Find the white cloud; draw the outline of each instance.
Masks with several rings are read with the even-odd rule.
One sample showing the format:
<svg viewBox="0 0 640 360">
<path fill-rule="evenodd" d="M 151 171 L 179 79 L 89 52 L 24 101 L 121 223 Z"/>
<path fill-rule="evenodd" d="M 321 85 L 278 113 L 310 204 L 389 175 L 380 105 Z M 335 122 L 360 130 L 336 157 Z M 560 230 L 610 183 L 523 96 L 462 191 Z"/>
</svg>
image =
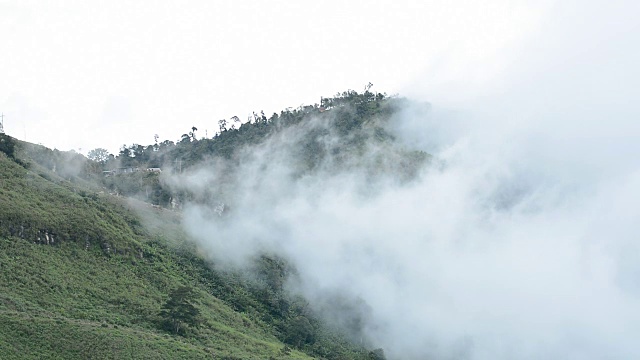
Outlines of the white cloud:
<svg viewBox="0 0 640 360">
<path fill-rule="evenodd" d="M 638 219 L 639 145 L 638 108 L 634 105 L 639 77 L 636 69 L 638 28 L 632 15 L 638 7 L 633 2 L 553 4 L 543 21 L 544 25 L 504 56 L 507 65 L 497 73 L 497 84 L 487 83 L 487 91 L 462 89 L 464 76 L 451 83 L 452 89 L 460 89 L 461 99 L 455 99 L 455 91 L 441 95 L 444 104 L 458 106 L 452 110 L 436 102 L 430 113 L 407 108 L 395 129 L 404 143 L 430 150 L 440 162 L 425 172 L 419 181 L 403 186 L 383 183 L 363 197 L 370 185 L 357 174 L 322 172 L 316 178 L 287 182 L 287 143 L 276 140 L 240 168 L 233 210 L 223 222 L 212 221 L 197 205 L 185 212 L 194 236 L 219 260 L 239 262 L 265 249 L 287 257 L 298 268 L 302 281 L 300 289 L 316 307 L 327 310 L 327 297 L 337 293 L 366 304 L 367 334 L 374 344 L 382 346 L 392 358 L 513 359 L 577 358 L 582 359 L 628 359 L 640 355 L 636 339 L 640 321 Z M 264 172 L 264 163 L 274 165 Z"/>
<path fill-rule="evenodd" d="M 268 113 L 340 91 L 373 82 L 379 91 L 402 92 L 435 105 L 429 114 L 408 109 L 396 130 L 407 144 L 427 149 L 446 165 L 426 172 L 420 181 L 402 188 L 383 183 L 374 197 L 362 197 L 363 181 L 355 174 L 330 175 L 294 183 L 282 180 L 290 169 L 279 165 L 265 172 L 257 164 L 287 159 L 287 141 L 276 141 L 270 151 L 258 152 L 241 168 L 234 214 L 226 223 L 212 222 L 205 208 L 186 209 L 195 236 L 219 258 L 240 261 L 261 249 L 276 251 L 294 262 L 304 280 L 300 290 L 321 308 L 324 295 L 339 292 L 366 302 L 370 310 L 368 336 L 397 358 L 505 359 L 592 358 L 628 359 L 638 357 L 638 254 L 637 235 L 640 135 L 637 101 L 639 79 L 638 4 L 632 1 L 484 2 L 407 1 L 395 2 L 235 2 L 222 5 L 206 2 L 69 2 L 0 2 L 0 33 L 12 35 L 0 37 L 0 105 L 8 132 L 20 138 L 23 124 L 29 140 L 64 149 L 103 146 L 115 151 L 122 143 L 151 142 L 153 133 L 174 140 L 193 126 L 213 132 L 219 119 L 263 109 Z M 219 175 L 215 170 L 212 179 L 194 178 L 204 188 Z"/>
</svg>

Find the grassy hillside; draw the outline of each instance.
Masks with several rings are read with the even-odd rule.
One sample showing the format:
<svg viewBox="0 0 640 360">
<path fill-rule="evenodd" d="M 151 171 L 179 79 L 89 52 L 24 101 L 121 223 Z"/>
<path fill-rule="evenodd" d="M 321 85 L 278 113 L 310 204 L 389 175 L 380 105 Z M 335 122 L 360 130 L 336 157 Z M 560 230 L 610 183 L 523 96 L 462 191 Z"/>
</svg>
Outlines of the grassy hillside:
<svg viewBox="0 0 640 360">
<path fill-rule="evenodd" d="M 16 142 L 15 149 L 7 150 L 6 141 L 15 141 L 3 135 L 4 146 L 0 155 L 0 359 L 95 359 L 117 358 L 164 359 L 189 358 L 240 359 L 369 358 L 370 352 L 348 344 L 310 315 L 300 299 L 288 298 L 276 289 L 265 289 L 246 280 L 239 274 L 220 271 L 198 255 L 198 251 L 186 238 L 181 229 L 179 214 L 111 195 L 70 172 L 27 157 L 24 143 Z M 168 330 L 159 314 L 171 291 L 185 285 L 191 287 L 197 296 L 193 303 L 200 312 L 198 325 L 187 327 L 183 333 L 176 334 Z M 278 261 L 263 261 L 264 274 L 278 274 Z M 304 339 L 294 336 L 302 316 L 308 325 Z"/>
<path fill-rule="evenodd" d="M 123 147 L 117 157 L 97 148 L 92 161 L 75 152 L 64 152 L 22 142 L 0 133 L 0 359 L 174 358 L 255 359 L 319 358 L 334 359 L 384 359 L 381 349 L 372 351 L 348 342 L 346 335 L 322 322 L 303 299 L 285 291 L 286 278 L 296 274 L 283 260 L 263 255 L 255 259 L 254 267 L 242 273 L 220 269 L 208 261 L 183 231 L 181 213 L 167 208 L 190 202 L 214 201 L 233 207 L 234 171 L 251 158 L 251 153 L 268 151 L 287 160 L 291 169 L 290 180 L 330 173 L 359 172 L 373 184 L 377 181 L 411 182 L 431 157 L 426 153 L 406 148 L 393 136 L 393 123 L 406 104 L 402 98 L 388 98 L 383 94 L 345 92 L 318 104 L 267 116 L 255 113 L 251 122 L 240 125 L 238 119 L 220 121 L 220 133 L 209 139 L 197 139 L 195 127 L 177 143 L 166 141 L 146 146 Z M 160 172 L 134 172 L 105 177 L 102 170 L 162 167 L 165 173 L 187 173 L 212 160 L 225 165 L 225 177 L 201 194 L 165 183 Z M 270 140 L 287 137 L 285 157 Z M 363 339 L 358 328 L 348 329 L 352 339 Z M 278 166 L 278 161 L 266 162 L 261 167 Z M 189 297 L 177 298 L 184 288 Z"/>
</svg>

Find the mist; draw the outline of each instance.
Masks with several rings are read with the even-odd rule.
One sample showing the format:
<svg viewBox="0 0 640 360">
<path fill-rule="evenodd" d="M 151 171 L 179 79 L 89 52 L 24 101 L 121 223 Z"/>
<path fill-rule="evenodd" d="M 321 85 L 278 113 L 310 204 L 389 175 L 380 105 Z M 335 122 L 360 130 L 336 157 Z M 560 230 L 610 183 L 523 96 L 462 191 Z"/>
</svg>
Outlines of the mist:
<svg viewBox="0 0 640 360">
<path fill-rule="evenodd" d="M 508 64 L 485 90 L 459 100 L 425 107 L 418 88 L 410 90 L 417 101 L 407 104 L 388 128 L 398 138 L 398 148 L 424 151 L 433 156 L 411 177 L 399 180 L 390 157 L 388 171 L 371 176 L 369 165 L 378 161 L 377 155 L 390 150 L 372 145 L 364 155 L 344 160 L 326 156 L 310 175 L 301 175 L 296 143 L 318 129 L 328 130 L 319 139 L 327 150 L 341 140 L 318 120 L 279 132 L 260 145 L 244 149 L 236 162 L 213 160 L 191 173 L 172 179 L 175 185 L 201 195 L 199 200 L 184 205 L 185 228 L 208 254 L 222 266 L 245 268 L 258 254 L 272 254 L 288 260 L 299 274 L 290 284 L 291 291 L 303 295 L 328 321 L 337 323 L 355 316 L 362 322 L 357 334 L 395 359 L 628 359 L 640 356 L 640 247 L 638 243 L 640 208 L 640 127 L 637 104 L 640 51 L 636 44 L 640 30 L 630 15 L 639 13 L 634 2 L 615 2 L 607 5 L 558 3 L 545 19 L 544 27 L 504 52 Z M 353 306 L 336 307 L 336 297 Z M 221 204 L 229 204 L 229 211 L 220 211 Z"/>
</svg>

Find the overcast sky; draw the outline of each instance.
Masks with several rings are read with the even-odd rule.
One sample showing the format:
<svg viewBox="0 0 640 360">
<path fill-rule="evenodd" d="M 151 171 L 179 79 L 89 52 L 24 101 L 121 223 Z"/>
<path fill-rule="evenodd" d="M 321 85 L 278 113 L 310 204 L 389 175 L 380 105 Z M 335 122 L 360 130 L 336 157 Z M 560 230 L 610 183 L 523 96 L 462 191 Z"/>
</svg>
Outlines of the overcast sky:
<svg viewBox="0 0 640 360">
<path fill-rule="evenodd" d="M 440 104 L 455 104 L 477 95 L 479 88 L 489 92 L 500 83 L 500 74 L 510 63 L 512 50 L 541 28 L 555 6 L 552 1 L 532 2 L 499 0 L 483 1 L 226 1 L 50 1 L 0 0 L 0 111 L 5 114 L 5 130 L 9 135 L 62 150 L 81 149 L 83 153 L 97 147 L 104 147 L 115 153 L 122 144 L 151 144 L 155 133 L 162 139 L 177 140 L 193 126 L 198 127 L 198 136 L 214 135 L 218 120 L 236 115 L 244 120 L 253 111 L 278 112 L 286 108 L 319 102 L 320 97 L 349 89 L 360 91 L 371 81 L 377 91 L 412 96 Z"/>
<path fill-rule="evenodd" d="M 261 149 L 255 147 L 235 172 L 232 210 L 220 221 L 210 214 L 214 204 L 186 204 L 185 227 L 218 262 L 244 262 L 264 249 L 290 260 L 300 275 L 302 292 L 315 305 L 343 320 L 331 293 L 362 300 L 370 307 L 368 336 L 393 359 L 640 359 L 640 245 L 638 241 L 640 212 L 640 93 L 640 0 L 589 1 L 563 0 L 555 2 L 492 2 L 490 6 L 476 2 L 455 2 L 376 7 L 362 15 L 356 6 L 345 15 L 328 10 L 308 24 L 323 24 L 326 12 L 332 40 L 323 43 L 322 50 L 303 58 L 290 74 L 318 74 L 317 84 L 311 81 L 291 95 L 279 92 L 289 84 L 278 80 L 272 90 L 292 106 L 290 98 L 302 99 L 308 85 L 311 101 L 319 88 L 321 94 L 371 81 L 380 89 L 430 101 L 433 105 L 428 113 L 405 107 L 393 127 L 399 141 L 428 151 L 440 166 L 429 168 L 416 182 L 402 186 L 377 186 L 356 171 L 346 176 L 333 172 L 330 159 L 311 177 L 289 178 L 291 159 L 287 149 L 304 126 L 280 133 Z M 180 183 L 191 191 L 209 191 L 234 172 L 215 162 L 189 174 Z M 366 150 L 373 164 L 379 152 Z M 336 140 L 327 139 L 327 150 Z"/>
<path fill-rule="evenodd" d="M 5 113 L 5 129 L 11 136 L 63 150 L 105 147 L 115 153 L 122 144 L 152 144 L 154 135 L 174 141 L 193 126 L 212 137 L 218 120 L 236 115 L 243 119 L 253 111 L 272 112 L 315 102 L 348 88 L 360 91 L 371 81 L 375 89 L 431 102 L 434 106 L 430 115 L 408 113 L 398 131 L 408 143 L 415 143 L 449 164 L 412 188 L 392 190 L 364 205 L 351 199 L 344 182 L 318 182 L 318 187 L 292 193 L 288 182 L 258 180 L 263 188 L 252 186 L 256 176 L 240 176 L 250 190 L 237 192 L 249 200 L 236 206 L 238 221 L 230 233 L 235 242 L 219 242 L 250 253 L 262 235 L 280 236 L 269 221 L 282 220 L 275 229 L 291 230 L 291 247 L 285 250 L 305 274 L 318 275 L 362 295 L 371 305 L 378 324 L 386 324 L 376 339 L 400 359 L 428 351 L 450 355 L 447 345 L 472 338 L 470 359 L 639 359 L 638 335 L 640 327 L 640 246 L 638 242 L 640 171 L 640 95 L 640 0 L 342 1 L 230 1 L 222 5 L 215 1 L 0 1 L 0 112 Z M 357 231 L 377 241 L 374 255 L 397 261 L 406 283 L 335 256 L 331 249 L 347 249 L 344 259 L 369 259 L 367 246 L 348 247 Z M 212 231 L 193 214 L 187 220 L 216 256 L 228 256 L 210 240 Z M 506 210 L 498 201 L 501 195 L 516 198 L 522 195 L 517 206 Z M 425 347 L 424 335 L 443 347 Z M 378 275 L 389 280 L 388 287 L 379 286 Z M 288 194 L 305 194 L 286 203 Z M 439 358 L 466 358 L 461 354 Z M 273 198 L 285 205 L 274 207 Z"/>
</svg>

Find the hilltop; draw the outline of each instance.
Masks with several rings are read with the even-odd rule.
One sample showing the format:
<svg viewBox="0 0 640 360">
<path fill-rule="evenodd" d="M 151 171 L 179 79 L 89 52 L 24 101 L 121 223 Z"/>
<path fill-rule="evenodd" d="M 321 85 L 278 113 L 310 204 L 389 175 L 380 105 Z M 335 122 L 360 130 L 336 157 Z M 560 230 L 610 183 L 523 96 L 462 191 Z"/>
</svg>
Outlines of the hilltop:
<svg viewBox="0 0 640 360">
<path fill-rule="evenodd" d="M 268 117 L 262 112 L 254 113 L 247 122 L 241 123 L 238 117 L 217 121 L 220 131 L 211 138 L 197 138 L 197 128 L 192 127 L 175 142 L 168 140 L 160 141 L 156 136 L 156 142 L 148 145 L 134 144 L 121 147 L 119 154 L 110 154 L 100 147 L 89 152 L 89 158 L 93 160 L 94 175 L 98 173 L 96 165 L 105 171 L 107 176 L 101 176 L 98 182 L 111 192 L 137 198 L 164 207 L 174 207 L 178 204 L 193 200 L 193 194 L 186 189 L 178 189 L 167 182 L 168 174 L 173 175 L 194 172 L 214 162 L 224 164 L 225 170 L 230 172 L 250 161 L 255 153 L 266 152 L 276 154 L 286 147 L 287 153 L 286 166 L 290 168 L 293 177 L 314 176 L 326 170 L 334 173 L 357 172 L 376 179 L 384 177 L 405 181 L 414 178 L 421 165 L 429 161 L 430 155 L 424 152 L 406 147 L 399 143 L 393 128 L 408 107 L 421 112 L 428 112 L 429 104 L 417 104 L 400 97 L 390 97 L 385 94 L 367 91 L 360 93 L 350 90 L 322 99 L 320 104 L 301 106 L 295 109 L 287 109 Z M 217 183 L 217 193 L 232 191 Z M 276 165 L 267 162 L 266 167 Z M 117 174 L 125 176 L 109 176 Z"/>
</svg>

